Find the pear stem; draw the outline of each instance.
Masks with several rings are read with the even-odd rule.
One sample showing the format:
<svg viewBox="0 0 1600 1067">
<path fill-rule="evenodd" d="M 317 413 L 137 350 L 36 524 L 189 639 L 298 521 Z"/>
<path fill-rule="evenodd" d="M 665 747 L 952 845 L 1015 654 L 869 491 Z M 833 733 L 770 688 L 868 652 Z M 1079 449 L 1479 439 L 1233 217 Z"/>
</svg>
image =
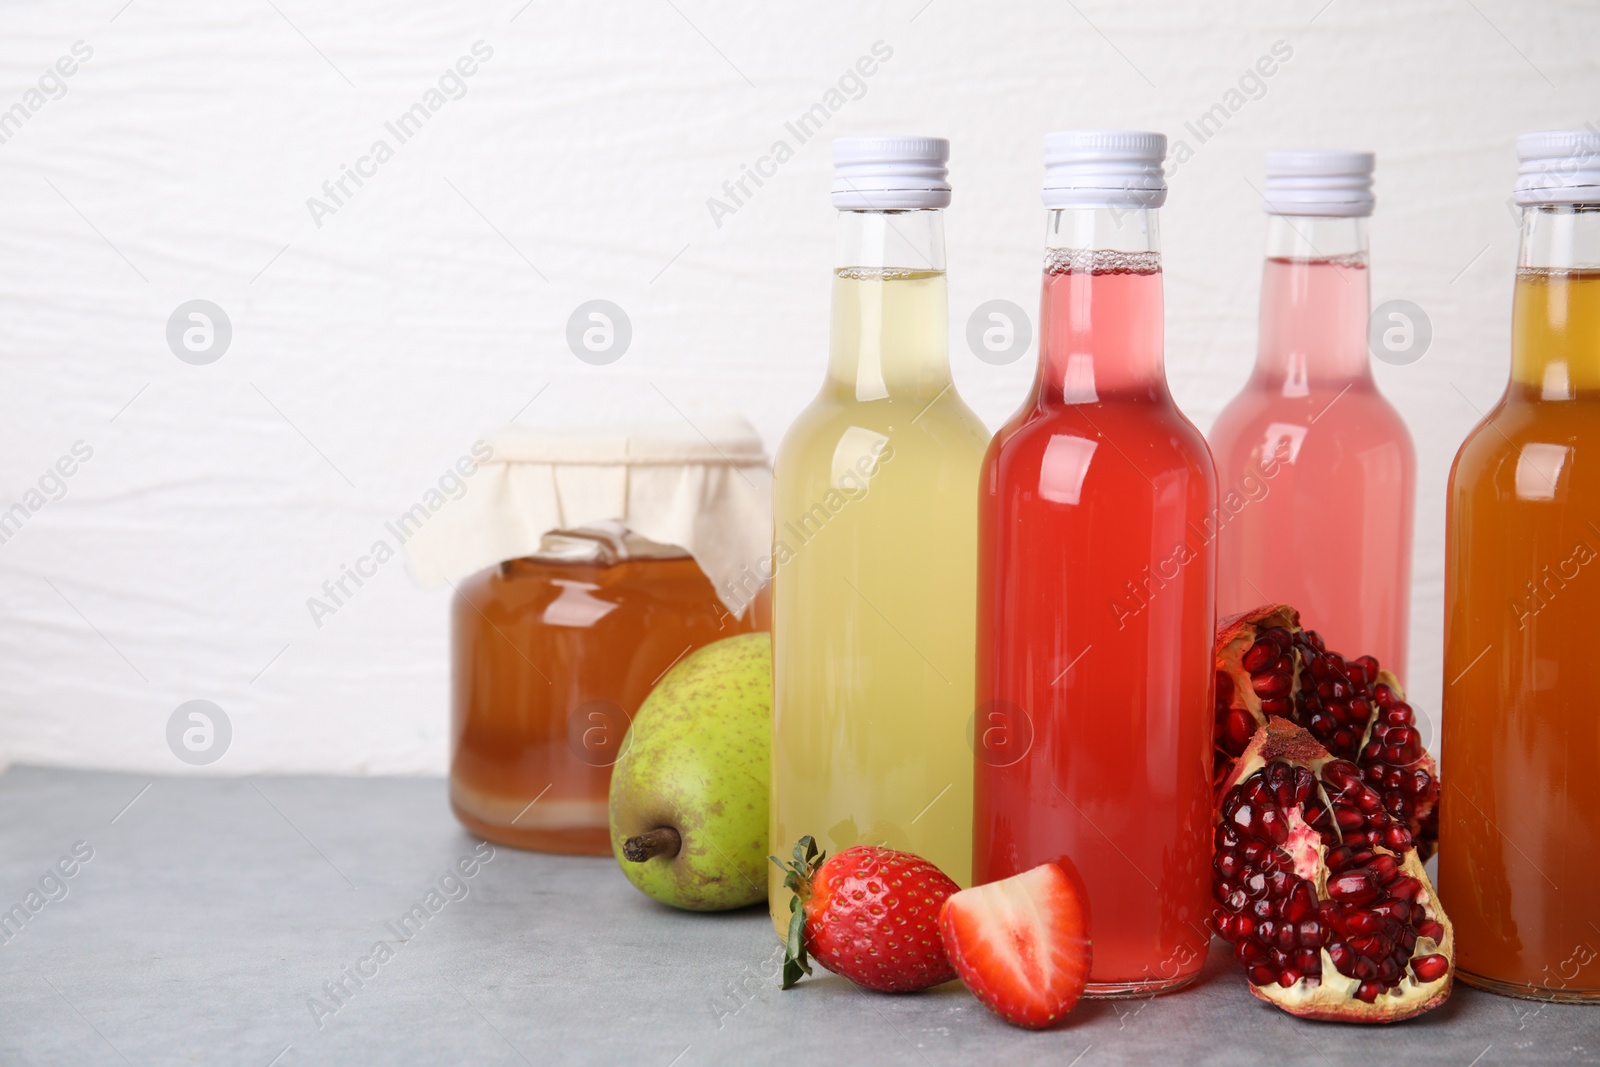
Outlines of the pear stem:
<svg viewBox="0 0 1600 1067">
<path fill-rule="evenodd" d="M 623 856 L 631 862 L 642 863 L 656 857 L 671 858 L 675 857 L 681 849 L 681 837 L 673 827 L 661 826 L 626 840 L 622 847 Z"/>
</svg>

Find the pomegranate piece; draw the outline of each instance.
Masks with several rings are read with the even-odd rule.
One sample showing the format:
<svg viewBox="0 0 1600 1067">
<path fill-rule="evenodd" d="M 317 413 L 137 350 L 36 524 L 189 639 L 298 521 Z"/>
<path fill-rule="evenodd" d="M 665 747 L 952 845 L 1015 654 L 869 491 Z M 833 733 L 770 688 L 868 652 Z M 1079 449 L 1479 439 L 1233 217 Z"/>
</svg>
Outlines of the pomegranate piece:
<svg viewBox="0 0 1600 1067">
<path fill-rule="evenodd" d="M 1014 876 L 955 893 L 943 902 L 938 919 L 944 949 L 963 982 L 984 1004 L 1007 1021 L 1024 1028 L 1041 1029 L 1057 1023 L 1079 1000 L 1085 987 L 1091 960 L 1087 904 L 1076 885 L 1057 864 L 1047 863 Z"/>
<path fill-rule="evenodd" d="M 1406 701 L 1398 680 L 1369 655 L 1351 659 L 1327 649 L 1317 632 L 1301 628 L 1298 612 L 1285 604 L 1226 618 L 1219 629 L 1216 646 L 1216 713 L 1214 779 L 1220 783 L 1243 752 L 1258 728 L 1274 717 L 1284 717 L 1307 730 L 1331 755 L 1352 762 L 1370 794 L 1362 802 L 1382 807 L 1397 823 L 1386 840 L 1368 840 L 1400 852 L 1415 844 L 1424 860 L 1432 853 L 1437 837 L 1437 805 L 1440 791 L 1436 764 L 1423 745 L 1413 709 Z"/>
<path fill-rule="evenodd" d="M 1410 838 L 1353 761 L 1335 757 L 1307 731 L 1282 716 L 1270 716 L 1243 750 L 1218 792 L 1213 868 L 1214 930 L 1231 944 L 1256 996 L 1302 1018 L 1357 1022 L 1395 1022 L 1426 1012 L 1447 1000 L 1453 979 L 1453 933 Z"/>
</svg>

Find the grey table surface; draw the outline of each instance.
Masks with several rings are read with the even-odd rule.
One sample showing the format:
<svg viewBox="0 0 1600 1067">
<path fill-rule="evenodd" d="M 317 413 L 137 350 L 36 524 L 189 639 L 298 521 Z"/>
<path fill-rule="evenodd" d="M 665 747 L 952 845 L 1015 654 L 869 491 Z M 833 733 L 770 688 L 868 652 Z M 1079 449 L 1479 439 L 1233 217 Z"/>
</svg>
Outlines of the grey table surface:
<svg viewBox="0 0 1600 1067">
<path fill-rule="evenodd" d="M 0 1063 L 83 1064 L 517 1063 L 622 1063 L 660 1067 L 776 1061 L 903 1064 L 1294 1064 L 1329 1067 L 1379 1062 L 1468 1065 L 1600 1063 L 1600 1008 L 1548 1005 L 1493 996 L 1459 986 L 1448 1005 L 1418 1020 L 1389 1028 L 1303 1023 L 1254 1000 L 1218 943 L 1197 986 L 1153 1001 L 1083 1002 L 1059 1030 L 1029 1034 L 996 1020 L 957 984 L 909 996 L 870 995 L 825 972 L 787 992 L 776 988 L 777 940 L 762 909 L 704 916 L 674 911 L 643 898 L 605 858 L 570 858 L 485 847 L 453 821 L 439 779 L 155 777 L 17 767 L 0 776 L 0 909 L 20 904 L 27 916 L 0 931 Z M 429 917 L 410 933 L 398 922 L 417 907 Z"/>
</svg>

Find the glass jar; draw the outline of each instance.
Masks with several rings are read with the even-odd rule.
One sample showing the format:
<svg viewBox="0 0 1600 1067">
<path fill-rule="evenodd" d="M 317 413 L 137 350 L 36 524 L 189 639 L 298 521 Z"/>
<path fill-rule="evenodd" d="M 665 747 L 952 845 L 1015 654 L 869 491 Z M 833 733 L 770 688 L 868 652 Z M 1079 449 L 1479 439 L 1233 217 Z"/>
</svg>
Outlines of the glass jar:
<svg viewBox="0 0 1600 1067">
<path fill-rule="evenodd" d="M 452 731 L 450 797 L 455 816 L 471 831 L 497 843 L 549 852 L 610 855 L 607 808 L 610 775 L 633 715 L 656 682 L 687 653 L 713 641 L 763 628 L 761 601 L 737 618 L 726 608 L 696 561 L 680 548 L 650 542 L 619 528 L 581 528 L 545 534 L 538 553 L 486 568 L 459 583 L 452 605 Z"/>
</svg>

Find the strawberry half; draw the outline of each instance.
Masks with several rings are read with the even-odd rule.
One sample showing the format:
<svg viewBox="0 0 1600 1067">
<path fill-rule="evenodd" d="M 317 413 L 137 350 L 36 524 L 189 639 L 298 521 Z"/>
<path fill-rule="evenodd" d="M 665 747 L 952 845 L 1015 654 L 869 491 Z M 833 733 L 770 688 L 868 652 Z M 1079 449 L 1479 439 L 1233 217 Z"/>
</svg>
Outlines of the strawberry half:
<svg viewBox="0 0 1600 1067">
<path fill-rule="evenodd" d="M 943 904 L 938 923 L 946 951 L 963 982 L 984 1004 L 1007 1021 L 1025 1028 L 1042 1029 L 1054 1024 L 1079 1001 L 1085 987 L 1092 957 L 1087 908 L 1076 886 L 1057 864 L 1047 863 L 1009 878 L 958 892 Z"/>
<path fill-rule="evenodd" d="M 818 851 L 814 838 L 805 835 L 795 847 L 791 864 L 769 857 L 788 874 L 784 884 L 794 892 L 782 984 L 786 990 L 811 971 L 807 952 L 827 969 L 869 989 L 890 992 L 914 991 L 947 982 L 957 977 L 941 943 L 938 924 L 940 906 L 960 888 L 932 864 L 910 853 L 869 846 L 853 846 L 830 858 Z"/>
</svg>

